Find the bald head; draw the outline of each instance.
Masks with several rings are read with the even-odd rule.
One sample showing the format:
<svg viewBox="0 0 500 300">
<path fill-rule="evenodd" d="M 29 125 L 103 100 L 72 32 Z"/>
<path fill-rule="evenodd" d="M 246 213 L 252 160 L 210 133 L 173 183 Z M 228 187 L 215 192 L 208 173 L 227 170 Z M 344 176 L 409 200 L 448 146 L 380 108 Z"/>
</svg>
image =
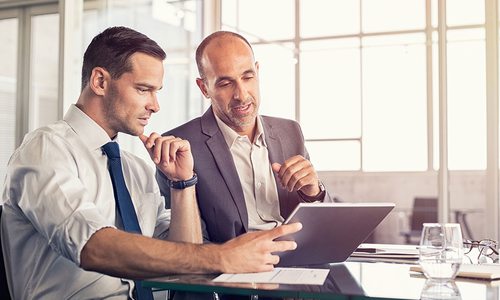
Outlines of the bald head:
<svg viewBox="0 0 500 300">
<path fill-rule="evenodd" d="M 196 62 L 200 77 L 203 78 L 205 77 L 205 63 L 206 58 L 205 53 L 207 48 L 212 47 L 222 48 L 227 44 L 234 43 L 243 42 L 247 45 L 251 52 L 253 57 L 253 50 L 250 44 L 244 37 L 239 34 L 233 32 L 227 31 L 218 31 L 213 33 L 208 36 L 201 42 L 196 51 Z"/>
</svg>

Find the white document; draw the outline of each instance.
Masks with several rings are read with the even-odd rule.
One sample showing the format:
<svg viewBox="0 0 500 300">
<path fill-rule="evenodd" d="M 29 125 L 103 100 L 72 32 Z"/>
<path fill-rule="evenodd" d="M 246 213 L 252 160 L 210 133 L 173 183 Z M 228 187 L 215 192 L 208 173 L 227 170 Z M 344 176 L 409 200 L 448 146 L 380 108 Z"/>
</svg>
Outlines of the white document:
<svg viewBox="0 0 500 300">
<path fill-rule="evenodd" d="M 328 269 L 295 268 L 276 268 L 272 271 L 268 272 L 235 274 L 223 274 L 213 279 L 213 282 L 249 283 L 267 283 L 290 284 L 324 285 L 323 284 L 330 270 Z"/>
</svg>

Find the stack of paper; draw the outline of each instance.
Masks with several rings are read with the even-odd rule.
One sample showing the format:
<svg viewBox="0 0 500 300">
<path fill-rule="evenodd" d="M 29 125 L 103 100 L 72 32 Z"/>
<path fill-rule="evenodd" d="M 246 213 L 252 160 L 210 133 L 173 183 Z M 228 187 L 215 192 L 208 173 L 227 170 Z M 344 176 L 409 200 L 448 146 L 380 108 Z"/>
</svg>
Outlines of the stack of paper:
<svg viewBox="0 0 500 300">
<path fill-rule="evenodd" d="M 298 284 L 319 285 L 323 284 L 330 270 L 328 269 L 293 268 L 275 268 L 273 271 L 257 273 L 229 274 L 225 273 L 212 280 L 216 282 L 251 283 L 267 283 L 290 284 Z"/>
<path fill-rule="evenodd" d="M 500 279 L 500 264 L 462 264 L 456 277 L 472 278 L 476 279 L 493 280 Z M 422 272 L 422 268 L 419 266 L 411 266 L 409 271 Z"/>
<path fill-rule="evenodd" d="M 370 244 L 361 244 L 356 251 L 351 254 L 351 257 L 369 258 L 390 259 L 418 260 L 419 256 L 419 252 L 416 246 L 394 245 Z"/>
</svg>

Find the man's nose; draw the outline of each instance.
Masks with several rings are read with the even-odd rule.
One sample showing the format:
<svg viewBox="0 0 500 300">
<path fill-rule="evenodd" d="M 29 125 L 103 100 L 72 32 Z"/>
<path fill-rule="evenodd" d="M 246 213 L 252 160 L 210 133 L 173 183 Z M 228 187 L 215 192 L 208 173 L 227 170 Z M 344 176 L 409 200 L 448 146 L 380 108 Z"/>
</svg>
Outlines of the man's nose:
<svg viewBox="0 0 500 300">
<path fill-rule="evenodd" d="M 150 110 L 155 113 L 159 111 L 160 108 L 158 100 L 157 93 L 152 93 L 151 100 L 147 107 L 148 110 Z"/>
<path fill-rule="evenodd" d="M 235 88 L 233 98 L 237 100 L 244 101 L 248 98 L 248 91 L 246 87 L 242 83 L 238 83 Z"/>
</svg>

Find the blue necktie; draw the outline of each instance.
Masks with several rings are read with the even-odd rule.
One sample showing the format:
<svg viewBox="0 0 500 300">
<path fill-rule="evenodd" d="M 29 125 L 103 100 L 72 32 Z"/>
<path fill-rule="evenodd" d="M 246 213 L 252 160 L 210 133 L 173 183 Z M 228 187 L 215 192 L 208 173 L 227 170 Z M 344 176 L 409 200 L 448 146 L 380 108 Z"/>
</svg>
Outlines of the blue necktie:
<svg viewBox="0 0 500 300">
<path fill-rule="evenodd" d="M 115 199 L 119 214 L 120 214 L 125 231 L 142 234 L 137 217 L 128 189 L 127 189 L 123 175 L 120 154 L 119 145 L 115 142 L 109 142 L 102 147 L 102 149 L 108 157 L 108 168 L 112 182 Z M 151 289 L 142 287 L 142 282 L 138 280 L 135 280 L 137 300 L 153 300 Z"/>
</svg>

